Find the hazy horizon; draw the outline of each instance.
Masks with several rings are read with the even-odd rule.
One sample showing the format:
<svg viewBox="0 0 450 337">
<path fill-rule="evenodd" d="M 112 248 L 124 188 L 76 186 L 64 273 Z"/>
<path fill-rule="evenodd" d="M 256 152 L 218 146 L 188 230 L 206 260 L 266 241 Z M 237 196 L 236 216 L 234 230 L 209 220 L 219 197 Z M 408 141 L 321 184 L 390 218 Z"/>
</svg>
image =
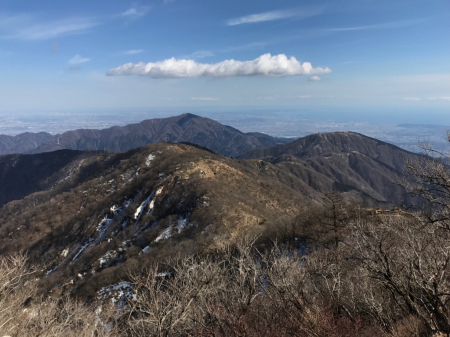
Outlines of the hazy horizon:
<svg viewBox="0 0 450 337">
<path fill-rule="evenodd" d="M 379 123 L 369 122 L 361 115 L 361 120 L 351 119 L 345 119 L 344 115 L 336 116 L 344 118 L 337 119 L 333 113 L 315 113 L 315 118 L 310 118 L 308 113 L 302 113 L 297 110 L 281 109 L 249 109 L 242 111 L 233 111 L 221 109 L 214 111 L 206 109 L 187 110 L 170 109 L 150 110 L 129 109 L 126 114 L 121 111 L 103 111 L 76 113 L 27 114 L 10 116 L 0 115 L 0 134 L 14 136 L 26 132 L 47 132 L 54 135 L 77 129 L 104 129 L 116 126 L 124 126 L 128 124 L 138 123 L 146 119 L 171 117 L 185 113 L 192 113 L 204 117 L 210 118 L 223 124 L 231 126 L 243 132 L 260 132 L 276 137 L 296 139 L 314 133 L 342 131 L 351 131 L 394 144 L 412 152 L 422 152 L 419 143 L 424 142 L 428 143 L 438 150 L 447 151 L 448 143 L 446 132 L 449 127 L 444 124 L 423 123 L 419 124 L 411 123 L 410 119 L 405 123 Z"/>
</svg>

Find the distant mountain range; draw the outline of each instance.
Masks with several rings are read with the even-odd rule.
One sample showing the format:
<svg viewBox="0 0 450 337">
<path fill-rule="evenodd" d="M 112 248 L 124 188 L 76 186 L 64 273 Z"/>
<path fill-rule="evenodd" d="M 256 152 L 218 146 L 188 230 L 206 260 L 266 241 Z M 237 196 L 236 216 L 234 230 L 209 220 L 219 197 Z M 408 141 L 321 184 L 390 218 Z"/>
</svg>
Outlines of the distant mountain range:
<svg viewBox="0 0 450 337">
<path fill-rule="evenodd" d="M 281 145 L 279 140 L 260 134 L 245 134 L 205 118 L 186 114 L 177 117 L 145 121 L 138 124 L 102 130 L 80 130 L 67 132 L 36 147 L 35 151 L 42 151 L 64 146 L 96 151 L 62 150 L 32 154 L 12 154 L 0 156 L 0 254 L 27 250 L 31 258 L 47 266 L 41 277 L 41 286 L 47 292 L 51 290 L 54 295 L 69 293 L 79 296 L 93 296 L 102 287 L 126 278 L 131 268 L 140 268 L 180 253 L 210 252 L 234 242 L 244 235 L 258 235 L 272 228 L 285 228 L 312 207 L 323 205 L 326 192 L 336 192 L 344 199 L 371 206 L 391 206 L 400 203 L 410 204 L 412 200 L 396 184 L 397 179 L 403 177 L 403 162 L 422 160 L 421 156 L 375 139 L 351 132 L 339 132 L 311 135 Z M 159 142 L 123 152 L 97 151 L 102 147 L 111 146 L 112 151 L 123 151 L 141 142 Z M 215 151 L 238 157 L 230 158 Z"/>
<path fill-rule="evenodd" d="M 191 114 L 184 114 L 175 117 L 145 120 L 139 123 L 126 125 L 122 127 L 116 126 L 111 128 L 99 130 L 91 129 L 82 129 L 66 132 L 60 135 L 53 136 L 45 133 L 34 134 L 30 133 L 22 134 L 14 137 L 10 136 L 0 136 L 0 154 L 23 153 L 40 153 L 64 149 L 79 150 L 98 150 L 123 152 L 153 143 L 164 142 L 170 142 L 174 143 L 187 142 L 206 147 L 219 154 L 234 157 L 253 148 L 270 146 L 291 141 L 288 139 L 276 138 L 260 133 L 244 133 L 232 127 L 223 125 L 213 120 Z"/>
<path fill-rule="evenodd" d="M 37 133 L 29 133 L 27 132 L 16 136 L 0 135 L 0 155 L 16 153 L 29 153 L 34 150 L 38 147 L 47 142 L 51 140 L 54 136 L 48 133 L 43 132 Z"/>
<path fill-rule="evenodd" d="M 31 193 L 51 188 L 60 176 L 75 166 L 100 161 L 88 158 L 105 157 L 105 152 L 83 152 L 79 150 L 97 150 L 101 148 L 121 152 L 147 143 L 160 142 L 185 142 L 199 145 L 218 153 L 243 159 L 260 160 L 252 163 L 266 174 L 299 192 L 303 196 L 311 200 L 320 201 L 324 192 L 337 191 L 349 199 L 362 201 L 372 205 L 377 204 L 410 203 L 409 199 L 396 184 L 397 177 L 401 176 L 403 163 L 407 160 L 418 160 L 422 156 L 403 150 L 396 146 L 352 132 L 339 132 L 310 135 L 291 142 L 280 144 L 286 139 L 278 139 L 259 133 L 244 133 L 209 119 L 189 114 L 184 114 L 176 117 L 147 120 L 137 124 L 101 130 L 83 130 L 69 131 L 60 136 L 48 138 L 46 134 L 23 134 L 16 137 L 16 146 L 22 149 L 31 144 L 33 136 L 39 137 L 42 144 L 29 151 L 38 153 L 30 156 L 12 155 L 0 156 L 0 206 L 12 200 L 18 200 Z M 74 151 L 59 151 L 52 156 L 48 152 L 59 148 L 77 149 Z"/>
</svg>

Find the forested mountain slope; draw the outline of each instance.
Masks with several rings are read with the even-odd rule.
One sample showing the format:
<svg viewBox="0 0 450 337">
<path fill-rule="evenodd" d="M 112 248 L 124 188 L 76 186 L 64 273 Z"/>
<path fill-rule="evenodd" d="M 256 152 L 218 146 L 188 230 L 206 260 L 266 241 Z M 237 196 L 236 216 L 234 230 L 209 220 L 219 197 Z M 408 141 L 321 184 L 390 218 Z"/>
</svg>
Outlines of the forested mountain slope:
<svg viewBox="0 0 450 337">
<path fill-rule="evenodd" d="M 0 155 L 16 153 L 26 153 L 35 149 L 39 146 L 51 140 L 54 136 L 48 133 L 43 132 L 37 133 L 31 133 L 27 132 L 14 136 L 0 135 Z"/>
<path fill-rule="evenodd" d="M 19 200 L 32 193 L 42 191 L 53 189 L 60 191 L 74 186 L 82 181 L 82 179 L 98 168 L 99 164 L 110 155 L 102 151 L 85 151 L 61 150 L 56 152 L 28 155 L 15 154 L 0 156 L 0 207 L 5 204 L 13 200 Z"/>
<path fill-rule="evenodd" d="M 239 156 L 238 159 L 258 159 L 273 164 L 278 170 L 276 176 L 295 189 L 302 191 L 298 186 L 297 179 L 317 192 L 325 193 L 333 190 L 346 195 L 349 199 L 363 201 L 369 204 L 384 203 L 409 203 L 411 200 L 395 182 L 404 174 L 404 165 L 406 161 L 416 161 L 424 158 L 420 155 L 409 152 L 390 144 L 352 132 L 335 132 L 331 133 L 309 135 L 289 143 L 270 147 L 253 149 Z"/>
<path fill-rule="evenodd" d="M 253 163 L 241 162 L 191 145 L 158 143 L 124 153 L 88 157 L 92 164 L 78 168 L 78 175 L 84 177 L 68 188 L 58 190 L 52 189 L 31 194 L 19 201 L 13 201 L 0 208 L 0 254 L 27 251 L 31 258 L 47 266 L 42 276 L 42 287 L 55 293 L 67 292 L 78 294 L 92 295 L 102 287 L 124 279 L 130 269 L 158 262 L 181 253 L 207 252 L 232 242 L 246 234 L 259 234 L 270 226 L 279 227 L 291 222 L 305 206 L 313 202 L 276 180 L 267 178 Z M 81 158 L 74 152 L 73 164 L 79 165 Z M 312 190 L 312 197 L 319 200 L 320 196 Z M 61 172 L 68 173 L 65 165 Z"/>
<path fill-rule="evenodd" d="M 188 142 L 206 147 L 217 153 L 229 156 L 235 156 L 256 147 L 269 146 L 287 141 L 259 133 L 245 134 L 234 128 L 223 125 L 213 120 L 191 114 L 181 114 L 183 115 L 167 118 L 145 120 L 139 123 L 131 124 L 121 127 L 117 126 L 103 130 L 87 129 L 82 129 L 66 132 L 37 147 L 30 150 L 31 153 L 47 152 L 62 149 L 85 150 L 101 150 L 122 152 L 141 147 L 151 143 L 166 142 L 176 143 L 181 142 Z"/>
</svg>

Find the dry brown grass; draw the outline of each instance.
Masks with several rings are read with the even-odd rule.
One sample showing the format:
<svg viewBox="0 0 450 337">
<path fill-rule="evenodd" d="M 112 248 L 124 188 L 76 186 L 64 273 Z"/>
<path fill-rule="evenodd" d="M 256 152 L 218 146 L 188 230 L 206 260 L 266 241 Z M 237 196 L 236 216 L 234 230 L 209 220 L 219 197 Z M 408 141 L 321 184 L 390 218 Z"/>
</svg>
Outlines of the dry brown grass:
<svg viewBox="0 0 450 337">
<path fill-rule="evenodd" d="M 36 268 L 27 264 L 26 258 L 23 254 L 6 257 L 0 257 L 0 335 L 13 337 L 58 336 L 80 337 L 103 336 L 117 336 L 116 328 L 111 316 L 111 312 L 106 306 L 104 311 L 95 308 L 69 298 L 54 299 L 50 298 L 35 298 L 37 289 L 37 281 L 35 277 Z"/>
</svg>

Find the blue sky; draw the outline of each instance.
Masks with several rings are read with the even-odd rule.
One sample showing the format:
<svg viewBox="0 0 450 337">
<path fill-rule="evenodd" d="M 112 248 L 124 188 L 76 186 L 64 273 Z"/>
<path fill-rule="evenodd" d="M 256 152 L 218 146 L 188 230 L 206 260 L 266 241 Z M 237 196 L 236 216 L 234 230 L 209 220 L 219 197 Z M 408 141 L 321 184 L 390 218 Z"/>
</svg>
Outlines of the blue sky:
<svg viewBox="0 0 450 337">
<path fill-rule="evenodd" d="M 58 111 L 74 112 L 91 110 L 165 108 L 177 110 L 213 109 L 284 108 L 312 111 L 335 111 L 337 120 L 342 113 L 362 120 L 366 114 L 372 121 L 378 115 L 406 122 L 413 114 L 415 122 L 450 123 L 450 2 L 446 0 L 374 0 L 316 1 L 206 0 L 202 1 L 184 0 L 129 1 L 123 0 L 69 1 L 0 0 L 0 113 L 7 114 L 18 112 L 42 113 Z"/>
</svg>

